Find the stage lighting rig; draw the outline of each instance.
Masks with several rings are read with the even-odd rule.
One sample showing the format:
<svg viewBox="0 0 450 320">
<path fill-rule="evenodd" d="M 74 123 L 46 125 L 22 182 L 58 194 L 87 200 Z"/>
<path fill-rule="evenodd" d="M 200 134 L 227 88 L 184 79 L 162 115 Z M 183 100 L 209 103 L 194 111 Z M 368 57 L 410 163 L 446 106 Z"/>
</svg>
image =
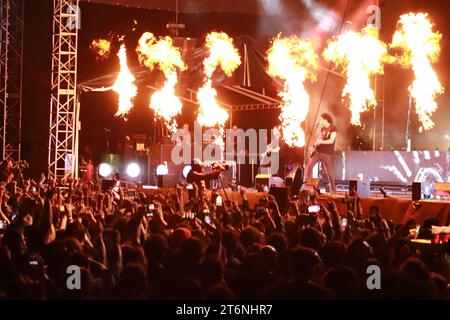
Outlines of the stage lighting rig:
<svg viewBox="0 0 450 320">
<path fill-rule="evenodd" d="M 101 163 L 99 166 L 99 175 L 103 178 L 107 178 L 111 176 L 113 172 L 113 167 L 108 163 Z"/>
<path fill-rule="evenodd" d="M 132 162 L 128 164 L 126 168 L 126 173 L 129 177 L 134 179 L 139 177 L 140 173 L 141 175 L 141 170 L 140 166 L 136 163 L 134 162 Z"/>
</svg>

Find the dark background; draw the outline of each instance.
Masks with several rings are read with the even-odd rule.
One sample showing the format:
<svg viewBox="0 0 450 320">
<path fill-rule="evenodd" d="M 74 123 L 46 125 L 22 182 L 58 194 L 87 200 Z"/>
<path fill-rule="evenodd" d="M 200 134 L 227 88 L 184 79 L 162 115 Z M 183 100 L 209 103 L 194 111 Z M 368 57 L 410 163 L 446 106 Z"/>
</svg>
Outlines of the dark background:
<svg viewBox="0 0 450 320">
<path fill-rule="evenodd" d="M 50 93 L 52 0 L 25 0 L 24 74 L 23 147 L 23 157 L 31 162 L 33 175 L 46 170 L 47 159 Z M 134 51 L 137 40 L 144 31 L 150 31 L 157 35 L 167 35 L 166 24 L 174 19 L 174 13 L 162 11 L 96 4 L 81 2 L 81 29 L 79 35 L 78 78 L 80 82 L 119 71 L 115 47 L 109 60 L 99 62 L 88 48 L 93 38 L 104 37 L 111 31 L 117 35 L 125 34 L 130 68 L 137 66 L 137 60 Z M 87 146 L 91 148 L 96 161 L 105 150 L 105 140 L 104 127 L 111 130 L 111 150 L 115 151 L 125 135 L 136 133 L 152 134 L 154 127 L 152 113 L 148 108 L 149 94 L 144 90 L 140 90 L 128 122 L 114 117 L 117 106 L 116 95 L 112 92 L 83 94 L 81 100 L 81 119 L 80 152 Z M 270 38 L 280 32 L 300 35 L 316 23 L 304 5 L 299 7 L 276 16 L 224 13 L 180 14 L 180 21 L 186 24 L 186 30 L 180 35 L 199 38 L 199 45 L 207 32 L 214 30 L 222 30 L 234 37 L 246 34 L 269 46 Z M 410 11 L 425 11 L 429 13 L 438 30 L 443 34 L 441 58 L 435 66 L 443 86 L 448 89 L 450 81 L 448 71 L 450 66 L 448 37 L 450 30 L 448 15 L 450 5 L 447 1 L 431 0 L 398 0 L 386 1 L 382 11 L 382 37 L 386 42 L 390 42 L 399 16 Z M 386 116 L 385 149 L 393 148 L 404 149 L 408 97 L 407 88 L 413 80 L 412 71 L 396 66 L 385 66 L 385 104 Z M 347 150 L 362 147 L 371 148 L 371 112 L 363 116 L 367 129 L 352 128 L 349 124 L 350 115 L 346 107 L 342 105 L 340 95 L 345 81 L 331 74 L 320 110 L 331 112 L 336 120 L 339 132 L 338 148 Z M 450 134 L 449 124 L 450 120 L 449 95 L 447 90 L 438 100 L 439 110 L 432 116 L 437 126 L 432 130 L 419 135 L 417 117 L 413 115 L 413 149 L 436 149 L 447 150 L 450 146 L 450 140 L 444 138 Z M 236 124 L 244 128 L 268 128 L 278 124 L 277 116 L 279 111 L 245 112 L 235 115 Z M 310 121 L 316 111 L 326 72 L 321 70 L 316 83 L 307 85 L 311 98 Z M 352 0 L 345 20 L 350 20 L 354 29 L 361 21 L 361 13 L 370 1 Z M 317 1 L 329 5 L 341 15 L 346 1 Z M 194 111 L 191 106 L 184 106 L 182 120 L 192 121 Z M 322 48 L 331 35 L 322 35 Z M 134 19 L 138 23 L 135 32 L 130 31 Z M 356 135 L 362 138 L 355 144 Z"/>
</svg>

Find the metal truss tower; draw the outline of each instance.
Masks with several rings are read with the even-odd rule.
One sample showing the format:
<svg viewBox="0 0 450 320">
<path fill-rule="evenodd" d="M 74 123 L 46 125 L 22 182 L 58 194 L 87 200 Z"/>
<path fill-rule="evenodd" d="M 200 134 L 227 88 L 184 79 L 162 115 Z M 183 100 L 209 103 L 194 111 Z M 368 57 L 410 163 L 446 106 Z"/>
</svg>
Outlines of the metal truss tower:
<svg viewBox="0 0 450 320">
<path fill-rule="evenodd" d="M 51 89 L 50 118 L 49 146 L 48 155 L 48 168 L 49 178 L 62 179 L 64 180 L 69 177 L 76 177 L 77 175 L 78 150 L 77 146 L 78 142 L 78 114 L 79 108 L 76 89 L 77 85 L 77 52 L 78 32 L 80 21 L 79 0 L 53 0 L 54 5 L 53 11 L 52 60 Z"/>
<path fill-rule="evenodd" d="M 0 141 L 1 155 L 3 159 L 9 159 L 13 161 L 21 160 L 21 128 L 22 106 L 22 81 L 23 59 L 23 37 L 24 7 L 23 0 L 0 0 L 0 15 L 1 22 L 0 43 Z"/>
</svg>

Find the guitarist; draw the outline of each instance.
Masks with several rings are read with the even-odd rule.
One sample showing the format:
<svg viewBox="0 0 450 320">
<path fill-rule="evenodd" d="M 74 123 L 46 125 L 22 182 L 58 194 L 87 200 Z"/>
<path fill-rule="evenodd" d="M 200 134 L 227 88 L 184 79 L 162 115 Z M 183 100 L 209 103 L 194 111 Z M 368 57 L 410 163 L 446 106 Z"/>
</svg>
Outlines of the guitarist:
<svg viewBox="0 0 450 320">
<path fill-rule="evenodd" d="M 328 179 L 330 192 L 332 193 L 336 191 L 332 169 L 332 156 L 334 149 L 337 133 L 336 127 L 333 124 L 333 120 L 331 116 L 327 113 L 323 113 L 320 117 L 320 121 L 321 129 L 320 138 L 315 144 L 309 161 L 306 167 L 306 173 L 307 177 L 312 177 L 312 169 L 317 162 L 320 161 L 324 167 Z"/>
</svg>

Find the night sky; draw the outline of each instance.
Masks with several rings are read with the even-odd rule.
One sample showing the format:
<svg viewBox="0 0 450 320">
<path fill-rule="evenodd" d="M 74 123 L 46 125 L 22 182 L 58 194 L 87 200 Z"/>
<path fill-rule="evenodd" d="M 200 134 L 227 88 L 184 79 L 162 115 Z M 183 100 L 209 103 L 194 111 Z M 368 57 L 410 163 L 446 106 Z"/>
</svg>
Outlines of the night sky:
<svg viewBox="0 0 450 320">
<path fill-rule="evenodd" d="M 33 163 L 33 174 L 46 170 L 47 158 L 50 92 L 51 40 L 52 0 L 26 0 L 25 13 L 23 143 L 23 157 Z M 93 38 L 106 37 L 109 32 L 126 35 L 126 44 L 133 52 L 137 41 L 143 31 L 150 31 L 157 35 L 167 35 L 166 23 L 174 19 L 174 13 L 95 4 L 81 3 L 82 16 L 79 41 L 78 72 L 79 82 L 109 74 L 118 71 L 118 62 L 114 51 L 111 59 L 99 63 L 89 49 L 89 45 Z M 448 126 L 450 119 L 449 95 L 450 89 L 450 55 L 448 39 L 450 35 L 449 6 L 447 1 L 432 0 L 424 1 L 397 0 L 387 1 L 382 13 L 383 26 L 382 37 L 387 43 L 391 40 L 397 19 L 401 14 L 411 11 L 424 11 L 429 13 L 436 26 L 443 35 L 441 59 L 436 66 L 441 82 L 447 90 L 438 100 L 440 108 L 433 117 L 436 123 L 435 130 L 419 135 L 417 128 L 413 130 L 413 147 L 420 149 L 447 149 L 450 145 L 450 140 L 445 140 L 444 136 L 450 133 Z M 113 116 L 117 107 L 115 93 L 90 93 L 82 96 L 80 150 L 89 145 L 94 153 L 94 159 L 98 159 L 105 150 L 104 128 L 111 129 L 111 143 L 113 151 L 124 135 L 135 133 L 151 134 L 153 130 L 152 114 L 147 108 L 149 96 L 143 90 L 139 95 L 129 121 L 125 122 Z M 280 31 L 293 34 L 302 32 L 301 28 L 308 24 L 298 22 L 308 20 L 308 13 L 291 11 L 288 18 L 272 19 L 264 16 L 227 14 L 223 13 L 190 15 L 180 15 L 180 21 L 188 26 L 182 35 L 203 39 L 206 33 L 213 30 L 222 30 L 233 36 L 246 34 L 266 42 Z M 408 97 L 407 88 L 412 80 L 412 72 L 397 66 L 387 66 L 385 70 L 386 136 L 386 147 L 403 148 L 404 140 Z M 340 149 L 350 149 L 354 130 L 348 129 L 349 113 L 340 101 L 339 96 L 344 84 L 342 80 L 331 77 L 324 98 L 324 110 L 331 111 L 338 123 L 338 130 L 347 136 L 341 142 Z M 269 127 L 277 124 L 277 111 L 239 114 L 237 121 L 242 127 Z M 311 109 L 316 110 L 325 75 L 323 71 L 314 85 L 308 86 L 311 96 Z M 349 20 L 362 1 L 353 0 L 350 7 Z M 191 119 L 194 110 L 184 107 L 182 118 Z M 137 66 L 136 55 L 128 54 L 130 67 Z M 135 33 L 130 31 L 134 19 L 138 22 Z M 419 123 L 415 119 L 412 124 L 417 127 Z"/>
</svg>

